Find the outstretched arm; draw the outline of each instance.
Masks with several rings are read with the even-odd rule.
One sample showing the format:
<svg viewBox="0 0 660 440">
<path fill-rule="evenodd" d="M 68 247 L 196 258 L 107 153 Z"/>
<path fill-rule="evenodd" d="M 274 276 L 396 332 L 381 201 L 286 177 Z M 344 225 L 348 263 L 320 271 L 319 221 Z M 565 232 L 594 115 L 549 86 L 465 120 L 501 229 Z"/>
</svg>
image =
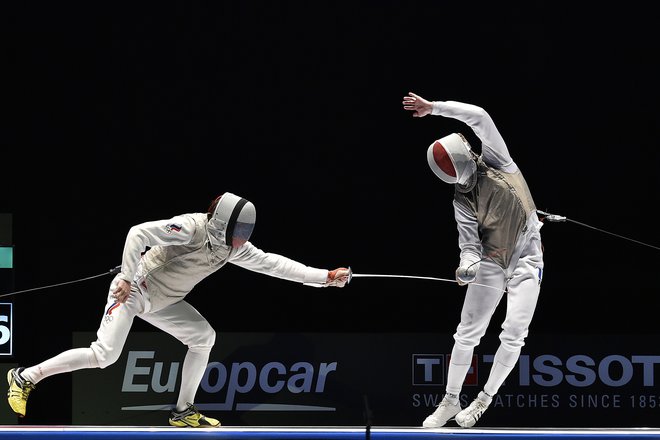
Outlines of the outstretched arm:
<svg viewBox="0 0 660 440">
<path fill-rule="evenodd" d="M 343 267 L 332 270 L 321 269 L 312 267 L 278 254 L 263 251 L 250 243 L 249 241 L 235 251 L 229 258 L 231 263 L 249 270 L 271 276 L 297 282 L 316 284 L 326 287 L 344 287 L 348 280 L 349 274 L 349 270 Z"/>
<path fill-rule="evenodd" d="M 517 168 L 510 155 L 507 146 L 489 114 L 482 108 L 475 105 L 452 101 L 429 101 L 411 92 L 403 100 L 404 110 L 413 111 L 413 117 L 420 117 L 430 114 L 453 118 L 458 120 L 468 125 L 482 142 L 482 154 L 486 163 L 496 168 L 509 172 L 515 172 Z"/>
</svg>

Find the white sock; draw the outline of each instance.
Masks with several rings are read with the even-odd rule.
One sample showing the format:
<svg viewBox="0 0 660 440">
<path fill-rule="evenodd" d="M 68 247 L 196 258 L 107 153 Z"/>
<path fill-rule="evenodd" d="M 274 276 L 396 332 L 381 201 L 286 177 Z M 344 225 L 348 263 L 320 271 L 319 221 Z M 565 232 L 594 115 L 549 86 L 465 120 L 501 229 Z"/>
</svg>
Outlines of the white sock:
<svg viewBox="0 0 660 440">
<path fill-rule="evenodd" d="M 193 404 L 196 393 L 202 379 L 207 366 L 210 353 L 210 350 L 202 353 L 198 352 L 194 352 L 189 349 L 185 357 L 182 369 L 181 387 L 175 410 L 180 412 L 187 408 L 188 403 Z"/>
<path fill-rule="evenodd" d="M 78 348 L 65 351 L 43 362 L 32 367 L 26 368 L 21 372 L 21 376 L 35 385 L 42 380 L 53 375 L 88 368 L 98 368 L 99 366 L 94 353 L 90 347 L 85 348 Z"/>
<path fill-rule="evenodd" d="M 455 344 L 452 350 L 448 372 L 446 392 L 454 395 L 459 396 L 463 383 L 471 365 L 473 354 L 473 349 L 464 349 L 459 347 Z"/>
<path fill-rule="evenodd" d="M 500 346 L 496 352 L 488 379 L 484 387 L 484 391 L 491 396 L 495 395 L 516 364 L 519 358 L 520 350 L 514 351 L 516 352 L 509 351 L 502 346 Z"/>
<path fill-rule="evenodd" d="M 484 391 L 481 391 L 478 395 L 478 397 L 477 398 L 488 406 L 492 401 L 493 396 L 489 394 Z"/>
</svg>

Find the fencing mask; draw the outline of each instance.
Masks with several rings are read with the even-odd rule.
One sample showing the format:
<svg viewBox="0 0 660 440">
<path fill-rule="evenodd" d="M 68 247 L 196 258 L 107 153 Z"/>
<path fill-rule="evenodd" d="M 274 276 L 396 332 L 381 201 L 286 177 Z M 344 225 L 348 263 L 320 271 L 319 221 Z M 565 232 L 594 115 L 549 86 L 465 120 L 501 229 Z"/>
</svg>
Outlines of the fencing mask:
<svg viewBox="0 0 660 440">
<path fill-rule="evenodd" d="M 256 217 L 256 210 L 253 204 L 245 199 L 231 193 L 227 192 L 216 199 L 212 207 L 215 203 L 215 209 L 209 209 L 208 236 L 212 246 L 221 246 L 240 247 L 249 239 L 254 228 Z"/>
<path fill-rule="evenodd" d="M 456 184 L 463 188 L 472 188 L 475 182 L 476 163 L 473 157 L 470 144 L 460 133 L 453 133 L 449 135 L 437 140 L 428 147 L 427 154 L 427 159 L 430 167 L 435 174 L 442 180 L 447 183 Z"/>
</svg>

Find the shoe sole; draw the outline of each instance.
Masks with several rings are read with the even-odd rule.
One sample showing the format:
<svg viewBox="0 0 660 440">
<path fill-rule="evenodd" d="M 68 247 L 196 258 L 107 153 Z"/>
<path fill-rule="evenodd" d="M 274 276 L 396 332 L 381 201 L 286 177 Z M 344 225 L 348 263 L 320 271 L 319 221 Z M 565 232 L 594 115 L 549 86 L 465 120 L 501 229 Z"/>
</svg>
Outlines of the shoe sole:
<svg viewBox="0 0 660 440">
<path fill-rule="evenodd" d="M 171 422 L 170 420 L 169 424 L 174 427 L 187 428 L 217 428 L 221 427 L 221 424 L 215 425 L 202 425 L 192 426 L 188 424 L 184 423 L 179 424 L 176 422 Z"/>
<path fill-rule="evenodd" d="M 453 421 L 454 421 L 454 417 L 449 418 L 444 424 L 440 425 L 436 424 L 427 424 L 423 423 L 422 426 L 424 428 L 437 428 L 444 427 L 448 422 Z"/>
</svg>

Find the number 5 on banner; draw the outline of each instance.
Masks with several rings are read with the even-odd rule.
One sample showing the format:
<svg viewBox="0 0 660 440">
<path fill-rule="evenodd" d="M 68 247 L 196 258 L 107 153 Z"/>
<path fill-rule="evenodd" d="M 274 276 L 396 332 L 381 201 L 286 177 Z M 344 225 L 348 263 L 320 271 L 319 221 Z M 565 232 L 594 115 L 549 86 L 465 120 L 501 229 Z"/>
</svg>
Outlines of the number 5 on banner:
<svg viewBox="0 0 660 440">
<path fill-rule="evenodd" d="M 7 355 L 12 355 L 12 303 L 0 303 L 0 356 Z"/>
</svg>

